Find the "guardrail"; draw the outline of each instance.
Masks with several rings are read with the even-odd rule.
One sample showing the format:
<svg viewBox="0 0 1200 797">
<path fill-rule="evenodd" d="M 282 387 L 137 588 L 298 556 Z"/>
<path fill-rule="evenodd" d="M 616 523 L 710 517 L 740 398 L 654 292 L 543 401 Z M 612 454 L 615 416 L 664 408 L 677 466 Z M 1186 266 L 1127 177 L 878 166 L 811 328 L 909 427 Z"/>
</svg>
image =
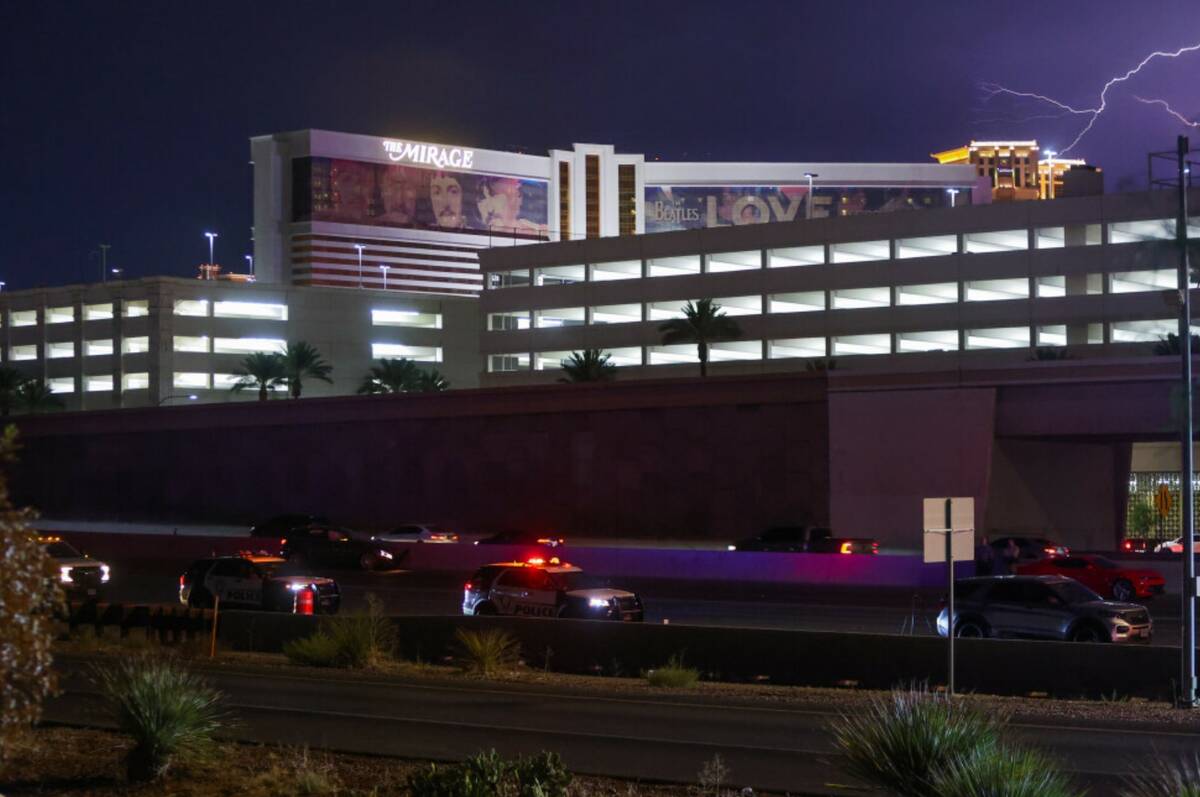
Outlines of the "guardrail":
<svg viewBox="0 0 1200 797">
<path fill-rule="evenodd" d="M 163 604 L 130 604 L 85 602 L 81 603 L 71 602 L 66 604 L 65 619 L 71 632 L 83 627 L 93 627 L 98 635 L 104 628 L 118 628 L 120 637 L 124 638 L 134 631 L 142 631 L 149 638 L 156 638 L 162 644 L 175 644 L 211 633 L 213 614 L 211 610 L 193 609 L 181 605 Z"/>
</svg>

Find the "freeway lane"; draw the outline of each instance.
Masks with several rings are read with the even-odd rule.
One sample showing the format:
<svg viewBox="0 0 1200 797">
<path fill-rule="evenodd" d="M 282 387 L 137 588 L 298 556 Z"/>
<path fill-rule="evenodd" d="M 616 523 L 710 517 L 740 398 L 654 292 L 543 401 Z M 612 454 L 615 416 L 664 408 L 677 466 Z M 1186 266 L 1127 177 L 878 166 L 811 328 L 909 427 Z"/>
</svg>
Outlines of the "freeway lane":
<svg viewBox="0 0 1200 797">
<path fill-rule="evenodd" d="M 743 700 L 682 696 L 607 698 L 591 692 L 541 686 L 429 681 L 370 681 L 209 669 L 205 675 L 226 694 L 239 723 L 236 739 L 418 758 L 459 759 L 492 746 L 507 755 L 528 754 L 544 749 L 559 751 L 570 768 L 585 773 L 692 783 L 700 766 L 718 752 L 732 767 L 732 784 L 782 792 L 821 794 L 845 793 L 846 778 L 840 777 L 826 727 L 837 712 L 836 704 L 799 708 L 748 704 Z M 1016 738 L 1050 751 L 1096 795 L 1116 794 L 1116 778 L 1153 753 L 1176 756 L 1192 752 L 1200 741 L 1199 733 L 1146 731 L 1089 726 L 1017 724 Z M 48 703 L 47 720 L 86 724 L 107 724 L 80 661 L 68 661 L 64 695 Z"/>
</svg>

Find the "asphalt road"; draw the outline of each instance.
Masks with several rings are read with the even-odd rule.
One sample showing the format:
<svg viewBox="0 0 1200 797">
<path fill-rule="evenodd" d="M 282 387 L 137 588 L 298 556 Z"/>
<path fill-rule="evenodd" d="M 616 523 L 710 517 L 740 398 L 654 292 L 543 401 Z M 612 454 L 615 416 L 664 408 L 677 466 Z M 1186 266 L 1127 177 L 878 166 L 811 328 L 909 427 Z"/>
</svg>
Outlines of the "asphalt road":
<svg viewBox="0 0 1200 797">
<path fill-rule="evenodd" d="M 606 698 L 592 692 L 536 686 L 417 681 L 385 682 L 222 670 L 207 671 L 209 680 L 227 695 L 227 705 L 239 723 L 231 738 L 401 757 L 458 760 L 490 747 L 510 756 L 554 749 L 575 772 L 694 784 L 700 765 L 719 753 L 732 770 L 731 785 L 796 794 L 844 794 L 847 790 L 826 728 L 838 711 L 836 704 L 801 708 L 748 705 L 742 701 L 672 695 L 659 698 Z M 1152 754 L 1171 756 L 1190 754 L 1200 742 L 1199 733 L 1077 726 L 1069 723 L 1048 725 L 1013 725 L 1014 738 L 1050 752 L 1095 795 L 1115 794 L 1121 776 Z M 81 661 L 65 662 L 64 694 L 48 703 L 46 717 L 52 721 L 108 726 L 109 722 Z"/>
<path fill-rule="evenodd" d="M 938 593 L 914 594 L 904 590 L 752 584 L 712 584 L 678 581 L 670 582 L 614 582 L 614 586 L 631 588 L 643 595 L 647 622 L 802 630 L 932 634 L 938 606 Z M 351 570 L 329 571 L 341 586 L 344 611 L 364 610 L 368 593 L 379 597 L 387 613 L 397 615 L 423 615 L 460 614 L 463 577 L 448 574 L 402 571 L 373 573 Z M 114 561 L 114 582 L 104 598 L 109 601 L 132 603 L 166 603 L 178 601 L 178 576 L 190 563 L 185 561 Z M 1179 600 L 1169 596 L 1148 603 L 1156 623 L 1154 643 L 1166 645 L 1179 644 Z"/>
</svg>

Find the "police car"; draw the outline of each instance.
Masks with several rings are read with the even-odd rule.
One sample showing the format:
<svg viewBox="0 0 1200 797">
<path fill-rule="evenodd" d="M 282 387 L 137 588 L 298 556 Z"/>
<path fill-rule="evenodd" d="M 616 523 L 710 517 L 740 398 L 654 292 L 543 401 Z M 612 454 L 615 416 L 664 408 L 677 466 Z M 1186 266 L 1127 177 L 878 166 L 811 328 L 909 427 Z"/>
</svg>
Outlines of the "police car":
<svg viewBox="0 0 1200 797">
<path fill-rule="evenodd" d="M 99 597 L 100 589 L 109 582 L 111 573 L 109 565 L 83 554 L 58 536 L 39 536 L 38 541 L 53 560 L 58 569 L 60 585 L 68 597 L 85 596 L 89 598 Z"/>
<path fill-rule="evenodd" d="M 465 586 L 462 610 L 464 615 L 508 615 L 534 617 L 557 617 L 641 622 L 644 614 L 641 599 L 634 593 L 609 587 L 597 580 L 584 575 L 581 569 L 553 558 L 548 561 L 535 557 L 529 561 L 489 564 L 479 569 Z"/>
<path fill-rule="evenodd" d="M 284 576 L 275 573 L 276 568 L 286 561 L 280 557 L 241 555 L 214 557 L 198 560 L 179 578 L 179 601 L 193 608 L 211 608 L 219 596 L 221 608 L 235 608 L 307 614 L 335 614 L 340 606 L 340 590 L 333 579 L 303 575 Z"/>
</svg>

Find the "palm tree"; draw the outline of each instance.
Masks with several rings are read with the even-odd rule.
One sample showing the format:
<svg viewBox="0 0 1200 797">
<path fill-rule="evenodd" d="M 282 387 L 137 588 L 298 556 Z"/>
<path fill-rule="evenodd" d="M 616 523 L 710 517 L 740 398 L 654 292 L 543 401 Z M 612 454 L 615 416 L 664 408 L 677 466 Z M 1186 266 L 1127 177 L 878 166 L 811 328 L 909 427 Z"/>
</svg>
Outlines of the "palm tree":
<svg viewBox="0 0 1200 797">
<path fill-rule="evenodd" d="M 1029 361 L 1057 361 L 1074 359 L 1074 357 L 1067 349 L 1060 347 L 1036 347 Z"/>
<path fill-rule="evenodd" d="M 0 367 L 0 417 L 7 417 L 17 399 L 17 395 L 21 386 L 28 381 L 28 377 L 16 369 L 9 367 Z"/>
<path fill-rule="evenodd" d="M 738 338 L 742 333 L 739 325 L 722 311 L 720 305 L 714 303 L 712 299 L 702 299 L 693 304 L 690 300 L 682 309 L 684 317 L 669 320 L 660 325 L 659 330 L 662 334 L 662 344 L 667 345 L 689 343 L 697 343 L 700 365 L 700 375 L 706 377 L 710 342 Z"/>
<path fill-rule="evenodd" d="M 415 392 L 439 392 L 447 390 L 451 384 L 435 368 L 428 371 L 420 370 L 418 376 L 411 390 Z"/>
<path fill-rule="evenodd" d="M 809 372 L 824 372 L 836 370 L 838 366 L 837 360 L 833 358 L 817 358 L 806 361 L 806 370 Z"/>
<path fill-rule="evenodd" d="M 286 378 L 282 356 L 277 353 L 258 352 L 250 354 L 243 359 L 240 367 L 234 370 L 234 375 L 241 377 L 231 388 L 235 393 L 246 389 L 258 389 L 259 401 L 266 401 L 269 393 L 285 383 Z"/>
<path fill-rule="evenodd" d="M 41 379 L 30 379 L 23 382 L 15 391 L 16 406 L 26 412 L 33 414 L 47 410 L 60 409 L 64 406 L 62 401 Z"/>
<path fill-rule="evenodd" d="M 1178 335 L 1174 333 L 1169 333 L 1166 337 L 1161 339 L 1154 345 L 1153 350 L 1154 354 L 1160 356 L 1171 355 L 1178 356 L 1182 353 L 1180 339 Z M 1193 355 L 1200 355 L 1200 335 L 1194 334 L 1191 335 L 1191 350 Z"/>
<path fill-rule="evenodd" d="M 610 362 L 612 356 L 600 349 L 586 349 L 581 352 L 573 351 L 569 358 L 559 361 L 565 375 L 557 381 L 564 383 L 573 383 L 607 381 L 614 380 L 616 373 L 616 366 Z"/>
<path fill-rule="evenodd" d="M 281 356 L 286 379 L 292 398 L 300 398 L 302 390 L 302 379 L 307 378 L 317 379 L 332 384 L 332 380 L 329 375 L 333 368 L 323 360 L 320 353 L 313 345 L 303 341 L 289 343 L 285 351 Z"/>
<path fill-rule="evenodd" d="M 420 377 L 421 371 L 414 361 L 406 358 L 396 358 L 392 359 L 380 359 L 379 364 L 370 368 L 357 392 L 361 394 L 399 393 L 411 390 Z"/>
</svg>

